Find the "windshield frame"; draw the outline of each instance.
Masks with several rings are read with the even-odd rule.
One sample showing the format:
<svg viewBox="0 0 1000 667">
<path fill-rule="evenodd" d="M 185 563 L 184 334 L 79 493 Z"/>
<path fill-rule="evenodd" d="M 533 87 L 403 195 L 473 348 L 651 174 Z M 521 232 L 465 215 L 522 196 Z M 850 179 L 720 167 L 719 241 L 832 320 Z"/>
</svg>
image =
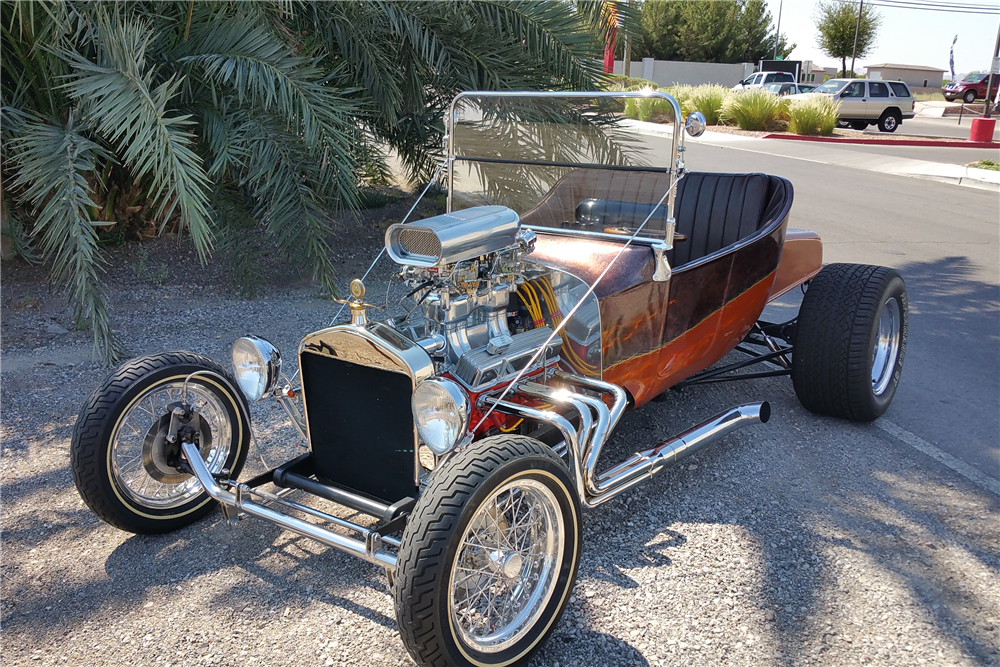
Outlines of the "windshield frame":
<svg viewBox="0 0 1000 667">
<path fill-rule="evenodd" d="M 489 97 L 512 98 L 549 98 L 584 99 L 607 98 L 658 98 L 666 100 L 673 108 L 673 122 L 671 126 L 669 166 L 674 182 L 668 190 L 665 203 L 668 218 L 673 219 L 676 188 L 678 157 L 683 150 L 686 120 L 682 115 L 680 106 L 676 99 L 667 93 L 657 90 L 646 89 L 637 91 L 462 91 L 452 99 L 446 121 L 447 196 L 446 201 L 446 213 L 451 213 L 453 209 L 454 177 L 456 160 L 463 159 L 456 154 L 454 125 L 458 117 L 456 112 L 460 102 L 466 98 Z M 554 228 L 551 232 L 577 236 L 615 236 L 580 230 L 558 230 Z M 633 242 L 641 238 L 634 235 L 630 237 L 617 236 L 618 239 L 631 238 Z"/>
</svg>

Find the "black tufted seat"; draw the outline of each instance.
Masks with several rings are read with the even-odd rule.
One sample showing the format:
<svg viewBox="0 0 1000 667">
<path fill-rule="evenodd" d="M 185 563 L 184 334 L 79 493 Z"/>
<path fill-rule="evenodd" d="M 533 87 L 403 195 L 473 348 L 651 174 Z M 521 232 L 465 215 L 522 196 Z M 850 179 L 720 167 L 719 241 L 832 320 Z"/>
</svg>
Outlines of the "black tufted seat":
<svg viewBox="0 0 1000 667">
<path fill-rule="evenodd" d="M 728 174 L 697 172 L 688 172 L 679 183 L 675 203 L 676 232 L 687 236 L 687 241 L 676 243 L 669 259 L 672 266 L 679 267 L 717 251 L 755 233 L 766 221 L 764 213 L 770 194 L 771 178 L 764 174 Z"/>
</svg>

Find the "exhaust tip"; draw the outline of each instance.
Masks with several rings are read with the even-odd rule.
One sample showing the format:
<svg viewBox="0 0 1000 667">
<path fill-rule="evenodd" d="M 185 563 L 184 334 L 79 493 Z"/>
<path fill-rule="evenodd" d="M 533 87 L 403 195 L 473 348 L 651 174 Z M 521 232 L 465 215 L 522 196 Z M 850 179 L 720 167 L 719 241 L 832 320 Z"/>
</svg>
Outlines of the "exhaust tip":
<svg viewBox="0 0 1000 667">
<path fill-rule="evenodd" d="M 766 423 L 769 421 L 771 414 L 771 408 L 769 402 L 765 401 L 760 404 L 759 414 L 760 422 L 762 423 Z"/>
</svg>

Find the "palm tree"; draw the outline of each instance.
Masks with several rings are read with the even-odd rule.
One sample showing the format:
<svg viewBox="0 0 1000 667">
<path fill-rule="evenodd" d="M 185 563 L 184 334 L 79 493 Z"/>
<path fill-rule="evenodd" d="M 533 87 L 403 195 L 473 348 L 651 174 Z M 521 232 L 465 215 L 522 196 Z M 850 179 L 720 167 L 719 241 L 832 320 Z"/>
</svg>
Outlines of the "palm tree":
<svg viewBox="0 0 1000 667">
<path fill-rule="evenodd" d="M 13 249 L 29 261 L 41 255 L 55 284 L 71 291 L 76 325 L 92 328 L 95 358 L 111 363 L 124 353 L 112 332 L 102 280 L 101 235 L 139 221 L 161 232 L 168 227 L 189 234 L 203 262 L 221 247 L 232 269 L 252 279 L 254 246 L 246 241 L 249 231 L 263 232 L 280 251 L 308 269 L 328 293 L 337 291 L 327 238 L 329 213 L 359 208 L 358 186 L 387 174 L 387 153 L 396 151 L 414 179 L 426 178 L 440 156 L 443 110 L 456 92 L 468 89 L 595 88 L 600 82 L 600 40 L 592 30 L 599 3 L 499 2 L 288 2 L 238 3 L 185 1 L 168 3 L 4 2 L 0 10 L 3 71 L 1 124 L 4 189 L 0 204 Z"/>
</svg>

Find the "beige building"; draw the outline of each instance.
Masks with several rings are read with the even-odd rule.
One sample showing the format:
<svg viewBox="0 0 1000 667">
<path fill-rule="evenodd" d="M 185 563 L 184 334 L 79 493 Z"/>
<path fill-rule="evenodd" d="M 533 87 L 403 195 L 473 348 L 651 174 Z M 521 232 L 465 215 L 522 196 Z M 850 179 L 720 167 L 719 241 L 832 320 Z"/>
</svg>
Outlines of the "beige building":
<svg viewBox="0 0 1000 667">
<path fill-rule="evenodd" d="M 912 88 L 940 88 L 945 70 L 940 68 L 900 64 L 884 63 L 866 66 L 867 78 L 871 80 L 902 81 Z"/>
</svg>

